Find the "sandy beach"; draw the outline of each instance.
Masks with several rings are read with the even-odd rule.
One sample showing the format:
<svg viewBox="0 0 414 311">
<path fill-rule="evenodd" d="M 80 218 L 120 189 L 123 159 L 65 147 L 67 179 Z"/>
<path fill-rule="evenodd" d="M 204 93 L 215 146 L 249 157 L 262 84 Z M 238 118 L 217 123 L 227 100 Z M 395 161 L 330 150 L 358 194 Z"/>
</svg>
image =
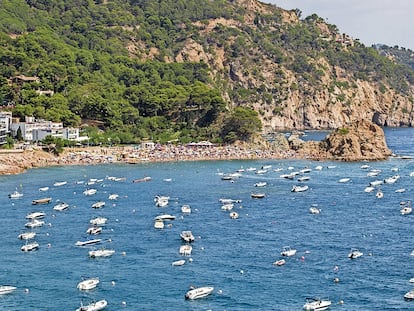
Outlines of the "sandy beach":
<svg viewBox="0 0 414 311">
<path fill-rule="evenodd" d="M 152 148 L 138 148 L 133 146 L 111 147 L 89 147 L 67 148 L 58 156 L 49 153 L 36 148 L 32 148 L 24 150 L 19 149 L 13 150 L 4 150 L 0 151 L 0 173 L 1 175 L 22 173 L 28 169 L 39 167 L 75 165 L 88 165 L 110 163 L 127 163 L 134 164 L 150 162 L 186 161 L 209 160 L 227 160 L 258 159 L 283 159 L 296 158 L 297 154 L 293 151 L 289 151 L 273 150 L 265 148 L 258 149 L 238 146 L 234 145 L 222 146 L 200 146 L 178 145 L 157 145 Z"/>
</svg>

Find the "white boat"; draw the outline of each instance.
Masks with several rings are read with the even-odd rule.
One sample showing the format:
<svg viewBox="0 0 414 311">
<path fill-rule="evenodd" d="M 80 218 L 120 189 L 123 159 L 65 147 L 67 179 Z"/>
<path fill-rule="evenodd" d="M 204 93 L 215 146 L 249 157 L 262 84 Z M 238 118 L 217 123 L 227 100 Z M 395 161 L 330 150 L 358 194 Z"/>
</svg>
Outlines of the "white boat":
<svg viewBox="0 0 414 311">
<path fill-rule="evenodd" d="M 53 207 L 53 210 L 60 211 L 62 211 L 68 208 L 69 206 L 70 205 L 64 202 L 61 202 L 57 204 Z"/>
<path fill-rule="evenodd" d="M 315 170 L 321 170 L 324 168 L 320 165 L 319 165 L 315 167 Z"/>
<path fill-rule="evenodd" d="M 364 192 L 369 193 L 375 190 L 376 189 L 372 186 L 367 186 L 364 190 Z"/>
<path fill-rule="evenodd" d="M 376 194 L 376 197 L 379 198 L 383 198 L 384 195 L 382 191 L 379 189 Z"/>
<path fill-rule="evenodd" d="M 301 182 L 309 181 L 310 179 L 310 177 L 308 176 L 302 176 L 298 178 L 298 181 Z"/>
<path fill-rule="evenodd" d="M 230 204 L 225 204 L 221 206 L 221 209 L 227 211 L 229 211 L 233 209 L 234 205 L 233 203 L 228 203 Z"/>
<path fill-rule="evenodd" d="M 292 249 L 290 246 L 284 246 L 282 251 L 281 254 L 281 255 L 286 257 L 290 257 L 295 255 L 297 251 L 296 249 Z"/>
<path fill-rule="evenodd" d="M 95 225 L 91 227 L 86 230 L 86 233 L 92 235 L 96 235 L 101 233 L 103 229 L 101 228 L 103 227 L 95 226 Z"/>
<path fill-rule="evenodd" d="M 409 300 L 414 300 L 414 290 L 412 290 L 404 294 L 404 299 Z"/>
<path fill-rule="evenodd" d="M 154 223 L 154 228 L 157 229 L 163 229 L 165 226 L 164 221 L 160 219 L 156 219 Z"/>
<path fill-rule="evenodd" d="M 82 241 L 78 241 L 74 244 L 77 246 L 85 246 L 97 244 L 101 242 L 101 239 L 90 239 L 88 240 Z"/>
<path fill-rule="evenodd" d="M 181 206 L 181 212 L 185 214 L 189 214 L 191 213 L 191 209 L 190 205 L 186 204 L 185 204 Z"/>
<path fill-rule="evenodd" d="M 251 198 L 256 198 L 258 199 L 263 198 L 265 197 L 265 193 L 251 193 Z"/>
<path fill-rule="evenodd" d="M 80 290 L 90 290 L 94 288 L 98 285 L 100 281 L 98 277 L 93 278 L 87 279 L 82 281 L 77 284 L 77 288 Z"/>
<path fill-rule="evenodd" d="M 92 188 L 90 189 L 86 189 L 84 192 L 83 190 L 83 194 L 86 196 L 90 196 L 93 195 L 97 193 L 97 190 Z"/>
<path fill-rule="evenodd" d="M 341 183 L 346 183 L 350 181 L 352 179 L 348 178 L 341 178 L 341 180 L 340 178 L 338 182 Z"/>
<path fill-rule="evenodd" d="M 43 187 L 39 188 L 40 193 L 41 192 L 44 192 L 49 190 L 49 187 L 45 186 L 47 187 Z"/>
<path fill-rule="evenodd" d="M 81 306 L 75 311 L 96 311 L 103 310 L 107 305 L 108 304 L 106 300 L 103 299 L 92 303 L 88 305 L 86 305 L 84 306 L 81 302 Z"/>
<path fill-rule="evenodd" d="M 169 203 L 169 201 L 170 197 L 168 196 L 156 196 L 154 200 L 155 201 L 155 205 L 158 207 L 166 207 Z"/>
<path fill-rule="evenodd" d="M 400 189 L 396 189 L 395 192 L 396 193 L 402 193 L 406 191 L 406 189 L 404 188 L 398 188 Z"/>
<path fill-rule="evenodd" d="M 274 262 L 273 261 L 273 265 L 277 266 L 281 266 L 285 264 L 286 262 L 286 260 L 285 259 L 281 259 L 279 260 L 278 260 Z"/>
<path fill-rule="evenodd" d="M 176 218 L 177 217 L 169 214 L 164 214 L 156 216 L 154 220 L 160 220 L 164 221 L 169 220 L 175 220 Z"/>
<path fill-rule="evenodd" d="M 321 211 L 319 208 L 315 207 L 310 207 L 309 211 L 310 211 L 311 214 L 320 214 L 320 210 Z"/>
<path fill-rule="evenodd" d="M 383 184 L 383 180 L 376 180 L 369 183 L 369 185 L 375 187 L 373 186 L 378 186 L 382 184 Z"/>
<path fill-rule="evenodd" d="M 21 249 L 22 251 L 27 252 L 35 250 L 39 248 L 39 244 L 36 242 L 31 242 L 33 243 L 28 243 L 22 246 Z"/>
<path fill-rule="evenodd" d="M 205 297 L 209 295 L 214 291 L 214 287 L 211 287 L 207 286 L 205 287 L 201 287 L 192 289 L 188 291 L 185 295 L 185 299 L 189 299 L 192 300 L 201 298 Z"/>
<path fill-rule="evenodd" d="M 32 221 L 26 223 L 25 226 L 25 227 L 30 228 L 35 228 L 43 226 L 45 222 L 37 219 L 35 219 L 31 220 Z"/>
<path fill-rule="evenodd" d="M 308 190 L 309 188 L 309 186 L 305 185 L 301 186 L 297 185 L 294 185 L 291 190 L 291 192 L 303 192 Z"/>
<path fill-rule="evenodd" d="M 265 187 L 267 184 L 267 182 L 258 182 L 253 185 L 256 187 Z"/>
<path fill-rule="evenodd" d="M 223 204 L 239 203 L 242 203 L 242 200 L 236 199 L 230 199 L 222 198 L 218 200 L 220 201 L 219 202 Z"/>
<path fill-rule="evenodd" d="M 18 238 L 23 240 L 27 240 L 35 238 L 36 234 L 36 232 L 24 232 L 26 233 L 22 233 L 18 235 Z"/>
<path fill-rule="evenodd" d="M 8 294 L 12 292 L 17 289 L 17 287 L 8 285 L 1 285 L 0 288 L 0 295 L 4 294 Z"/>
<path fill-rule="evenodd" d="M 391 184 L 392 184 L 399 180 L 400 176 L 401 175 L 392 175 L 394 176 L 384 179 L 384 183 Z"/>
<path fill-rule="evenodd" d="M 308 298 L 307 297 L 306 302 L 303 307 L 304 310 L 316 310 L 320 311 L 325 310 L 329 308 L 331 304 L 331 301 L 326 299 L 325 300 L 318 298 Z"/>
<path fill-rule="evenodd" d="M 352 249 L 348 255 L 348 258 L 353 259 L 359 258 L 359 257 L 363 256 L 363 252 L 362 252 L 357 249 Z"/>
<path fill-rule="evenodd" d="M 195 239 L 191 231 L 187 230 L 185 230 L 181 232 L 180 236 L 184 241 L 189 243 L 194 241 Z"/>
<path fill-rule="evenodd" d="M 412 207 L 408 206 L 405 206 L 401 208 L 400 213 L 403 215 L 407 215 L 412 213 Z"/>
<path fill-rule="evenodd" d="M 96 209 L 104 207 L 106 203 L 103 201 L 97 201 L 99 202 L 94 202 L 96 203 L 92 204 L 92 208 L 95 208 Z"/>
<path fill-rule="evenodd" d="M 32 203 L 34 205 L 46 204 L 50 203 L 52 199 L 49 196 L 48 198 L 44 198 L 38 199 L 33 200 Z"/>
<path fill-rule="evenodd" d="M 11 193 L 8 194 L 8 197 L 11 199 L 18 199 L 22 197 L 23 197 L 23 193 L 19 192 L 17 189 Z"/>
<path fill-rule="evenodd" d="M 107 218 L 103 217 L 98 217 L 94 218 L 90 220 L 90 224 L 95 225 L 102 225 L 106 224 L 107 220 Z"/>
<path fill-rule="evenodd" d="M 45 218 L 43 217 L 47 214 L 44 212 L 33 212 L 28 214 L 27 213 L 26 219 L 32 219 L 30 220 Z"/>
<path fill-rule="evenodd" d="M 192 246 L 188 244 L 184 245 L 181 245 L 179 251 L 179 252 L 181 255 L 185 255 L 187 256 L 191 255 L 192 251 Z"/>
<path fill-rule="evenodd" d="M 179 260 L 172 262 L 172 266 L 181 266 L 185 264 L 186 260 L 182 259 L 184 260 Z"/>
<path fill-rule="evenodd" d="M 102 257 L 108 257 L 112 256 L 115 252 L 115 250 L 109 249 L 104 249 L 104 248 L 102 249 L 89 251 L 88 253 L 89 257 L 93 258 Z"/>
<path fill-rule="evenodd" d="M 229 213 L 230 218 L 233 219 L 238 219 L 239 218 L 239 214 L 237 212 L 233 211 Z"/>
<path fill-rule="evenodd" d="M 68 184 L 67 183 L 66 181 L 61 181 L 59 182 L 55 182 L 53 185 L 53 186 L 58 187 Z"/>
<path fill-rule="evenodd" d="M 119 196 L 118 194 L 112 194 L 108 196 L 108 199 L 111 200 L 116 200 L 120 197 Z"/>
</svg>

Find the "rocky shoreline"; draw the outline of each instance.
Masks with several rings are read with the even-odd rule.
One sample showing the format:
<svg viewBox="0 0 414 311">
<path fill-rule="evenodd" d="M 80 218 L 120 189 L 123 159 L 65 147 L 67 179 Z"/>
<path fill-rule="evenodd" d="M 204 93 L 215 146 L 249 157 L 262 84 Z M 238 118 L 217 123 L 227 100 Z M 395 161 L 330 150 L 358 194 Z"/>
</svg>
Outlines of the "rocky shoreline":
<svg viewBox="0 0 414 311">
<path fill-rule="evenodd" d="M 249 144 L 238 144 L 222 146 L 208 145 L 159 145 L 149 148 L 137 148 L 133 146 L 113 147 L 89 147 L 67 148 L 58 156 L 38 149 L 22 150 L 1 150 L 0 155 L 0 175 L 24 173 L 27 169 L 42 167 L 74 165 L 88 165 L 108 163 L 125 163 L 134 164 L 148 162 L 161 162 L 211 160 L 247 160 L 270 159 L 301 159 L 346 161 L 383 160 L 391 156 L 391 152 L 386 145 L 384 133 L 380 127 L 368 121 L 361 120 L 353 123 L 344 128 L 337 129 L 320 142 L 311 141 L 307 142 L 302 141 L 298 135 L 291 135 L 288 139 L 281 133 L 274 142 L 257 141 Z"/>
</svg>

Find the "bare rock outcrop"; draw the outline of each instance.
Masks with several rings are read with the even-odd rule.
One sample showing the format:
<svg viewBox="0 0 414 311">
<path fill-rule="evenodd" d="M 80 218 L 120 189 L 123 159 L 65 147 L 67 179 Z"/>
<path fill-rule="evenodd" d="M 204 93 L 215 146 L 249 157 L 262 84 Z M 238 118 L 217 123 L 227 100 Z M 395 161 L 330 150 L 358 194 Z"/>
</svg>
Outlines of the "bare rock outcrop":
<svg viewBox="0 0 414 311">
<path fill-rule="evenodd" d="M 335 130 L 322 141 L 318 143 L 314 142 L 306 143 L 300 151 L 303 155 L 311 158 L 328 160 L 351 161 L 376 160 L 382 160 L 386 159 L 392 154 L 390 149 L 387 147 L 384 132 L 381 127 L 367 120 L 358 120 L 344 127 L 339 128 Z"/>
</svg>

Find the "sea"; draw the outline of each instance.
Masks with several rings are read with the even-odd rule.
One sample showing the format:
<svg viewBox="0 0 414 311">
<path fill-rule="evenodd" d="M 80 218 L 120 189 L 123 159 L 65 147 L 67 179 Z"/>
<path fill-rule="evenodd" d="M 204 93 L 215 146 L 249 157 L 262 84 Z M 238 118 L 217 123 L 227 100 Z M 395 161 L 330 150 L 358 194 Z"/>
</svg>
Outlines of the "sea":
<svg viewBox="0 0 414 311">
<path fill-rule="evenodd" d="M 387 160 L 376 162 L 319 162 L 307 160 L 259 160 L 209 161 L 50 167 L 32 169 L 19 175 L 0 176 L 1 236 L 0 285 L 11 285 L 17 287 L 14 292 L 0 296 L 0 310 L 75 310 L 94 301 L 105 299 L 108 303 L 106 310 L 189 310 L 302 310 L 307 297 L 328 298 L 332 303 L 329 310 L 414 310 L 414 301 L 406 301 L 403 295 L 414 288 L 409 279 L 414 278 L 414 214 L 401 215 L 400 207 L 413 199 L 414 181 L 414 128 L 385 128 L 387 145 L 395 155 Z M 25 241 L 18 239 L 19 233 L 35 230 L 39 249 L 29 252 L 21 251 Z M 179 249 L 183 242 L 179 233 L 189 229 L 195 237 L 191 256 L 180 255 Z M 201 299 L 185 300 L 185 294 L 190 287 L 214 286 L 212 294 Z M 108 219 L 101 234 L 91 237 L 86 234 L 91 219 L 99 215 Z M 44 226 L 33 229 L 25 228 L 27 214 L 36 211 L 45 212 Z M 101 281 L 95 289 L 84 291 L 77 290 L 78 281 L 96 276 Z M 102 247 L 116 251 L 110 258 L 89 258 L 88 251 Z M 176 220 L 165 221 L 164 229 L 154 229 L 154 218 L 162 214 L 174 215 Z M 233 220 L 219 199 L 236 199 L 233 209 L 240 217 Z M 371 192 L 365 191 L 370 182 L 397 176 L 401 177 L 394 183 L 381 183 Z M 156 207 L 154 198 L 158 195 L 170 196 L 167 207 Z M 101 238 L 101 244 L 81 247 L 74 244 L 91 238 Z M 286 245 L 297 251 L 293 257 L 282 257 L 281 251 Z M 47 197 L 53 199 L 48 205 L 33 205 L 32 201 Z M 52 208 L 60 202 L 69 203 L 69 209 L 57 212 Z M 309 185 L 309 190 L 302 192 L 291 192 L 293 185 Z M 351 249 L 359 249 L 364 255 L 355 259 L 348 258 Z M 10 199 L 7 195 L 17 189 L 25 195 L 19 199 Z M 180 207 L 185 204 L 191 205 L 192 214 L 183 214 Z M 322 138 L 319 132 L 307 132 L 307 138 Z M 105 207 L 94 209 L 91 205 L 98 201 L 105 201 Z M 82 194 L 88 188 L 97 189 L 96 194 L 89 196 Z M 185 258 L 185 265 L 173 267 L 172 262 Z M 293 180 L 280 177 L 291 172 L 298 173 Z M 320 214 L 310 214 L 310 207 L 319 208 Z M 143 177 L 151 177 L 148 182 L 132 182 Z M 252 193 L 263 193 L 265 198 L 252 198 Z M 283 258 L 287 261 L 281 267 L 273 264 Z M 117 200 L 108 200 L 109 194 L 119 194 Z M 297 178 L 305 175 L 310 178 L 300 183 Z M 255 187 L 260 180 L 267 183 L 265 187 Z M 384 195 L 381 199 L 375 195 L 380 189 Z M 231 181 L 221 178 L 233 173 Z M 368 177 L 371 171 L 377 172 L 378 176 Z M 38 190 L 49 186 L 47 192 Z M 56 182 L 67 183 L 56 187 Z M 263 168 L 267 171 L 257 174 Z"/>
</svg>

